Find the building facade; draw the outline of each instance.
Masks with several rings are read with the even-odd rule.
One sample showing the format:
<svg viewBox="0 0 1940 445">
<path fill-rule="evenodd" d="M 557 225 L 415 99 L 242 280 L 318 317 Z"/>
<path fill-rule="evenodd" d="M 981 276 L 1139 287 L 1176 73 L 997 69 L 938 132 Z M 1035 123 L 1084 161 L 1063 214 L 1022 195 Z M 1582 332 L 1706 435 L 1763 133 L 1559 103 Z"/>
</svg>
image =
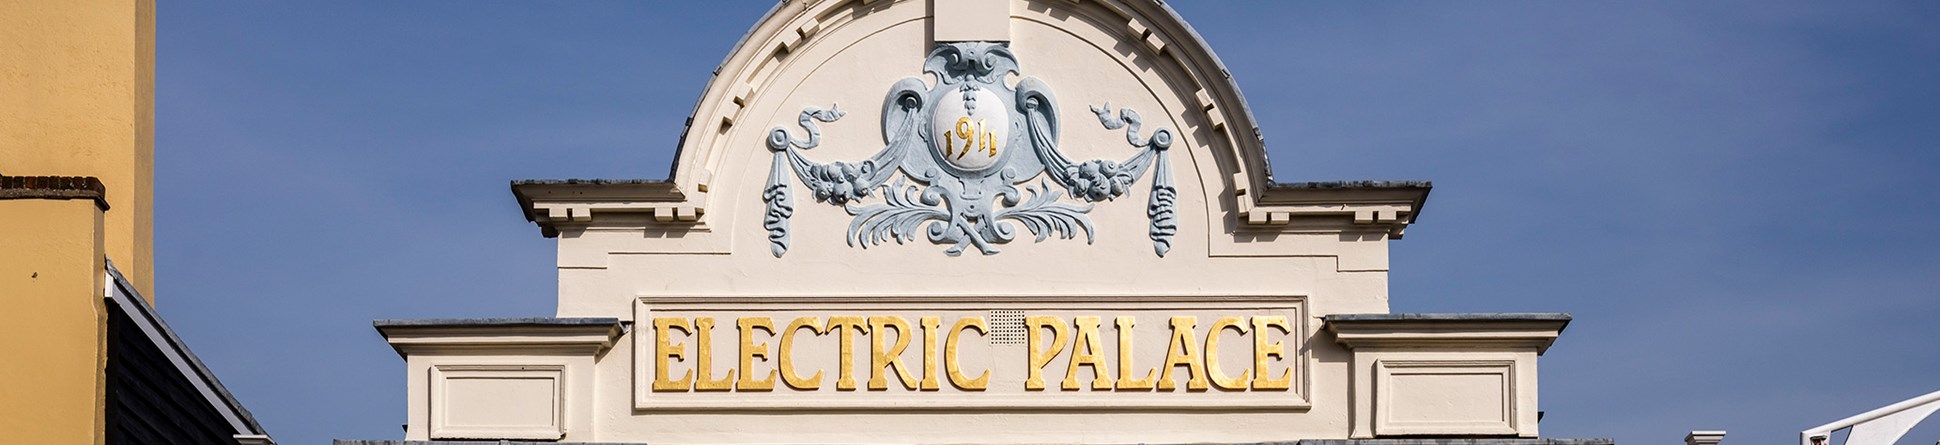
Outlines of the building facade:
<svg viewBox="0 0 1940 445">
<path fill-rule="evenodd" d="M 0 415 L 0 442 L 62 444 L 269 444 L 272 439 L 152 309 L 154 2 L 147 0 L 0 1 L 0 316 Z"/>
<path fill-rule="evenodd" d="M 1148 0 L 782 1 L 751 29 L 716 71 L 689 120 L 670 179 L 515 180 L 511 188 L 525 215 L 558 244 L 558 310 L 551 318 L 380 320 L 375 326 L 405 361 L 409 393 L 404 442 L 488 440 L 623 443 L 1409 443 L 1609 443 L 1605 440 L 1546 439 L 1540 433 L 1538 360 L 1570 320 L 1566 314 L 1397 314 L 1389 312 L 1388 249 L 1418 217 L 1431 187 L 1426 181 L 1275 182 L 1247 102 L 1206 43 L 1168 5 Z M 397 443 L 340 439 L 339 444 Z"/>
</svg>

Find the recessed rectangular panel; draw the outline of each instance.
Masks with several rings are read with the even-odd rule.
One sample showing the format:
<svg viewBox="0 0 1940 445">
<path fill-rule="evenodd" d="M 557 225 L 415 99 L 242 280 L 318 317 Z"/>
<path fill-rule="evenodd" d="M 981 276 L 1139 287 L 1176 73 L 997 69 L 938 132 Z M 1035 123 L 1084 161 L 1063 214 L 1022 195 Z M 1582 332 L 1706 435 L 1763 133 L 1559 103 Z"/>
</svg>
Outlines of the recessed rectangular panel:
<svg viewBox="0 0 1940 445">
<path fill-rule="evenodd" d="M 840 408 L 870 410 L 992 409 L 1005 410 L 1238 409 L 1255 410 L 1307 408 L 1305 300 L 1292 296 L 1143 297 L 1080 298 L 956 297 L 871 298 L 867 304 L 834 297 L 642 297 L 636 307 L 634 372 L 635 408 L 648 410 Z"/>
<path fill-rule="evenodd" d="M 1474 374 L 1451 373 L 1447 374 L 1399 374 L 1391 376 L 1389 389 L 1393 394 L 1389 400 L 1394 404 L 1390 411 L 1389 421 L 1399 423 L 1451 422 L 1506 422 L 1506 406 L 1502 397 L 1506 388 L 1501 374 L 1478 373 Z"/>
<path fill-rule="evenodd" d="M 1513 433 L 1513 408 L 1514 392 L 1511 361 L 1406 361 L 1384 360 L 1377 363 L 1375 430 L 1379 435 L 1415 435 L 1508 434 Z"/>
<path fill-rule="evenodd" d="M 448 378 L 445 383 L 447 394 L 443 401 L 447 425 L 454 427 L 504 426 L 533 427 L 551 426 L 555 409 L 554 379 L 547 378 L 465 377 L 461 378 Z"/>
<path fill-rule="evenodd" d="M 957 41 L 962 42 L 980 41 L 1005 42 L 1012 40 L 1009 34 L 1010 2 L 1006 0 L 930 0 L 931 14 L 930 23 L 935 40 L 941 42 Z"/>
<path fill-rule="evenodd" d="M 563 397 L 561 381 L 563 367 L 550 365 L 532 366 L 504 365 L 456 366 L 433 366 L 431 382 L 431 435 L 433 439 L 541 439 L 554 440 L 563 437 L 562 421 Z"/>
</svg>

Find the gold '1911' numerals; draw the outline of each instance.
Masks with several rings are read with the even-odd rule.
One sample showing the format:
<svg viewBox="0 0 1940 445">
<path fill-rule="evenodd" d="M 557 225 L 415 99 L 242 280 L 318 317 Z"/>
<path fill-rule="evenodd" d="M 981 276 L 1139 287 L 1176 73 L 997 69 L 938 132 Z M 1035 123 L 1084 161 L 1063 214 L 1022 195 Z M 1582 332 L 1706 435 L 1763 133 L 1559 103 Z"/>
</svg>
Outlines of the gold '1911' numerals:
<svg viewBox="0 0 1940 445">
<path fill-rule="evenodd" d="M 944 132 L 946 139 L 944 146 L 945 158 L 959 159 L 971 152 L 978 152 L 985 153 L 987 157 L 995 157 L 997 153 L 997 145 L 993 134 L 986 130 L 986 121 L 981 119 L 973 122 L 968 116 L 957 119 L 953 132 L 949 131 Z M 958 139 L 962 141 L 961 149 L 956 148 Z"/>
</svg>

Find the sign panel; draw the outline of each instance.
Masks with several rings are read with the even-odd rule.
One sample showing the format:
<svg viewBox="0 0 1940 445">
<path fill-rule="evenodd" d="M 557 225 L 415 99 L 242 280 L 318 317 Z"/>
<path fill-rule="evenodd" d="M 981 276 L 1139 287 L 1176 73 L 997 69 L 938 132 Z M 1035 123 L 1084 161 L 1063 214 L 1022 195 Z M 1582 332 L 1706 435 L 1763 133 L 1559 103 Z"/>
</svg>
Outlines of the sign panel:
<svg viewBox="0 0 1940 445">
<path fill-rule="evenodd" d="M 634 382 L 636 410 L 759 410 L 819 408 L 853 410 L 955 409 L 959 408 L 1091 410 L 1176 408 L 1257 409 L 1302 409 L 1308 407 L 1305 299 L 1291 296 L 1192 297 L 1116 297 L 1077 302 L 1051 297 L 871 297 L 865 301 L 833 297 L 682 297 L 642 296 L 636 305 Z"/>
</svg>

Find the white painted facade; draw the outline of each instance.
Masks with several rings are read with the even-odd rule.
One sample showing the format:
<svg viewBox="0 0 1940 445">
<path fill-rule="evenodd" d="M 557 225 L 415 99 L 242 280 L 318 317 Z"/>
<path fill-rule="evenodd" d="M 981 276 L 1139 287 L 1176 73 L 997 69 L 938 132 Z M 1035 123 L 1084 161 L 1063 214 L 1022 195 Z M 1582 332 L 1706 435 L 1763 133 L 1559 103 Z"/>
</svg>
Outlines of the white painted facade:
<svg viewBox="0 0 1940 445">
<path fill-rule="evenodd" d="M 782 1 L 754 27 L 721 66 L 698 103 L 669 181 L 526 181 L 513 187 L 529 217 L 558 242 L 558 311 L 550 320 L 438 320 L 379 322 L 379 329 L 406 360 L 410 378 L 407 440 L 500 439 L 670 443 L 1196 443 L 1399 437 L 1538 438 L 1538 358 L 1568 322 L 1561 314 L 1389 315 L 1388 246 L 1412 223 L 1429 190 L 1425 183 L 1274 184 L 1250 112 L 1213 54 L 1167 6 L 1146 0 L 890 1 Z M 776 128 L 805 139 L 803 109 L 834 107 L 847 115 L 819 127 L 819 146 L 799 152 L 814 163 L 861 162 L 894 143 L 884 94 L 905 77 L 937 85 L 923 64 L 939 42 L 998 42 L 1016 57 L 1019 72 L 1001 78 L 1006 88 L 1033 77 L 1055 92 L 1058 150 L 1075 160 L 1124 160 L 1140 153 L 1122 129 L 1108 129 L 1091 108 L 1135 109 L 1144 120 L 1138 138 L 1170 130 L 1169 164 L 1176 229 L 1165 250 L 1156 247 L 1151 196 L 1158 171 L 1146 171 L 1115 198 L 1087 203 L 1031 170 L 1016 186 L 1024 200 L 1054 190 L 1060 202 L 1082 208 L 1091 229 L 1039 238 L 1014 220 L 1015 239 L 951 255 L 925 235 L 867 246 L 847 231 L 859 220 L 851 208 L 817 201 L 813 186 L 791 171 L 779 171 L 767 140 Z M 980 108 L 1004 97 L 985 91 L 956 94 L 931 112 L 995 122 L 987 155 L 1022 152 L 1032 146 L 1025 123 L 962 107 L 961 96 L 977 96 Z M 777 177 L 791 185 L 793 199 L 784 252 L 776 249 L 764 188 Z M 888 190 L 878 189 L 847 204 L 856 207 L 883 204 Z M 932 120 L 927 134 L 951 133 L 950 121 Z M 951 165 L 978 170 L 999 161 L 973 160 Z M 896 172 L 894 176 L 919 186 L 920 173 Z"/>
</svg>

